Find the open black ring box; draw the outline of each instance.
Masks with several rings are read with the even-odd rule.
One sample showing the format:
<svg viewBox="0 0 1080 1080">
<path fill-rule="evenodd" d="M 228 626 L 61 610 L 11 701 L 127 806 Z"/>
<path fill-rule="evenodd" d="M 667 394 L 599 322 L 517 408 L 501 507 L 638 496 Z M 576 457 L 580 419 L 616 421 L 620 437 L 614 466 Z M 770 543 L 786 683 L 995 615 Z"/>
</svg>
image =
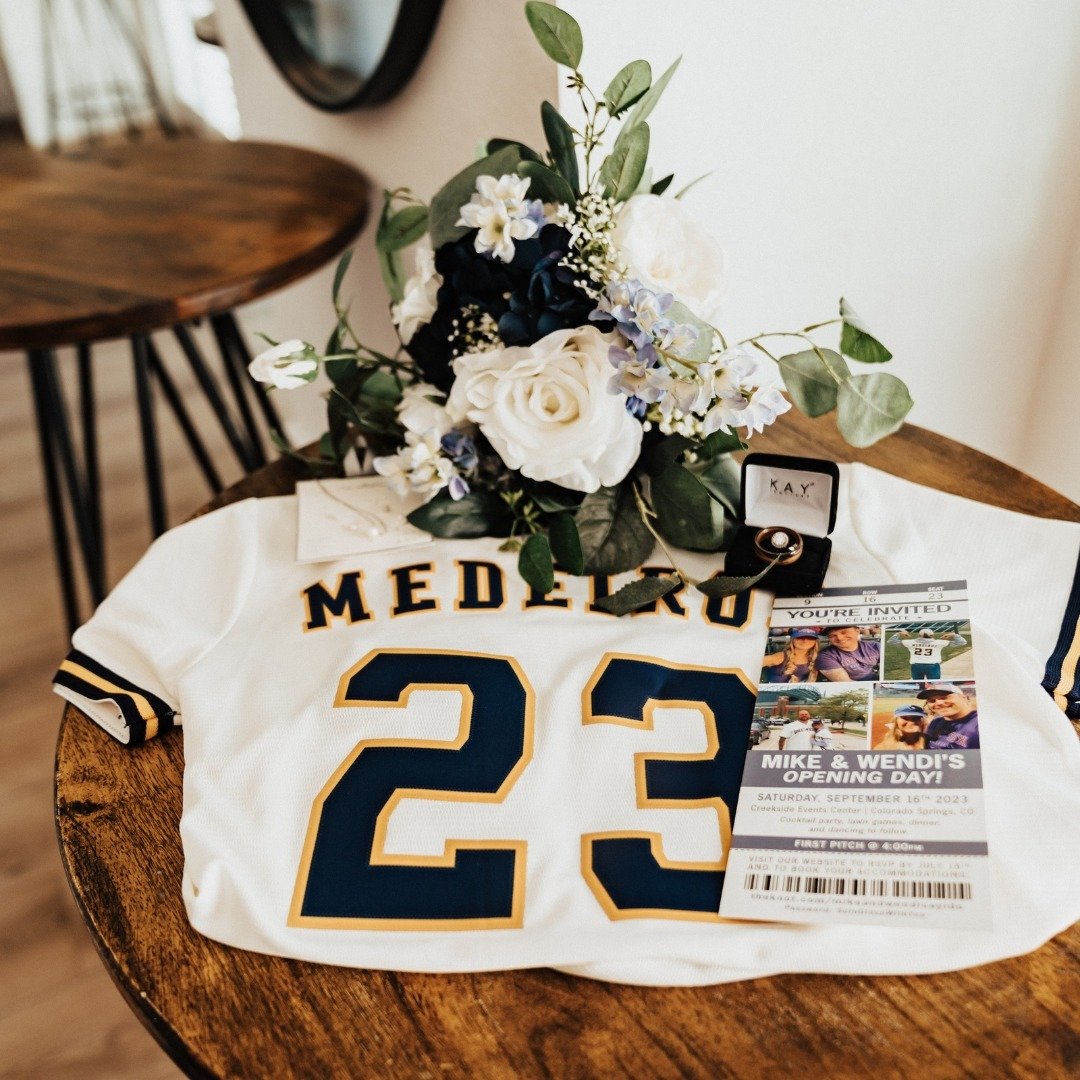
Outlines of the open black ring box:
<svg viewBox="0 0 1080 1080">
<path fill-rule="evenodd" d="M 739 525 L 725 559 L 725 575 L 755 575 L 768 563 L 755 551 L 755 537 L 763 528 L 780 527 L 798 533 L 803 542 L 803 551 L 797 562 L 776 566 L 755 586 L 771 590 L 780 596 L 812 595 L 821 590 L 831 556 L 832 544 L 829 535 L 835 526 L 839 483 L 839 470 L 836 462 L 795 456 L 751 453 L 743 461 L 740 486 Z"/>
</svg>

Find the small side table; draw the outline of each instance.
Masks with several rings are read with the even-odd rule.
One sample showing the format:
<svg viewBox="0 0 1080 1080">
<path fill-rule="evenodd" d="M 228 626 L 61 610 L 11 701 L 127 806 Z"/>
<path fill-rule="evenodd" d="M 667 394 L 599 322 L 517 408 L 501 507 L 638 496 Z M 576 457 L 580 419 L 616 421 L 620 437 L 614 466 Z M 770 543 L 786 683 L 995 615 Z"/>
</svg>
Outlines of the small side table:
<svg viewBox="0 0 1080 1080">
<path fill-rule="evenodd" d="M 354 167 L 320 154 L 281 145 L 177 138 L 155 139 L 92 150 L 77 159 L 35 152 L 15 141 L 0 141 L 0 350 L 25 350 L 29 366 L 54 544 L 67 622 L 72 630 L 81 622 L 75 578 L 75 553 L 79 553 L 93 604 L 107 592 L 94 395 L 92 343 L 115 338 L 130 339 L 151 523 L 155 537 L 168 527 L 154 409 L 155 385 L 171 409 L 213 493 L 223 489 L 217 470 L 153 341 L 155 331 L 173 335 L 245 472 L 263 466 L 267 458 L 253 409 L 259 408 L 268 427 L 281 429 L 272 405 L 245 374 L 250 357 L 231 310 L 306 275 L 338 255 L 362 229 L 368 210 L 369 184 Z M 75 346 L 81 435 L 77 446 L 61 386 L 56 349 Z M 192 322 L 207 319 L 220 353 L 231 404 L 191 331 Z"/>
<path fill-rule="evenodd" d="M 1080 986 L 1080 923 L 1030 954 L 960 971 L 920 976 L 789 975 L 719 986 L 662 988 L 600 983 L 542 970 L 437 975 L 331 967 L 231 948 L 197 934 L 187 921 L 181 896 L 182 852 L 179 833 L 184 757 L 181 730 L 128 751 L 68 704 L 57 743 L 55 783 L 57 833 L 65 870 L 78 906 L 107 968 L 133 1010 L 176 1063 L 191 1077 L 406 1076 L 448 1077 L 722 1077 L 745 1080 L 766 1076 L 1075 1076 L 1080 1017 L 1074 1005 Z M 912 425 L 868 450 L 855 451 L 841 440 L 831 420 L 813 421 L 794 413 L 754 442 L 754 449 L 861 461 L 917 482 L 1027 513 L 1080 521 L 1080 507 L 1023 474 L 968 447 Z M 292 491 L 304 472 L 293 460 L 280 460 L 229 488 L 205 508 Z"/>
</svg>

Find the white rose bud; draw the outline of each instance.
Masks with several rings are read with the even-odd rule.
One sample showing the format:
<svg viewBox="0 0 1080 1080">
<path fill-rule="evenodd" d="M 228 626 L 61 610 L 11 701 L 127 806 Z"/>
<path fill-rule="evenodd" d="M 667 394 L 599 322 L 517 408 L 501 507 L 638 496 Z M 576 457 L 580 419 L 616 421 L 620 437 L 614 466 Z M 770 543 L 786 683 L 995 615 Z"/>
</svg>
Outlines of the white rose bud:
<svg viewBox="0 0 1080 1080">
<path fill-rule="evenodd" d="M 507 466 L 536 481 L 549 481 L 576 491 L 593 492 L 602 486 L 613 486 L 625 477 L 638 457 L 642 435 L 641 425 L 625 410 L 625 397 L 608 393 L 611 370 L 607 353 L 616 335 L 603 335 L 592 325 L 553 332 L 531 346 L 502 348 L 482 353 L 467 354 L 455 360 L 456 377 L 447 407 L 452 415 L 464 415 L 478 426 Z"/>
<path fill-rule="evenodd" d="M 632 196 L 620 209 L 612 240 L 630 270 L 630 274 L 658 292 L 669 292 L 700 318 L 708 322 L 716 317 L 726 285 L 724 254 L 718 243 L 693 217 L 679 200 L 650 194 Z"/>
<path fill-rule="evenodd" d="M 437 308 L 437 295 L 443 279 L 435 269 L 434 254 L 429 236 L 425 235 L 416 246 L 414 253 L 415 272 L 405 283 L 402 302 L 392 306 L 391 315 L 402 342 L 407 345 L 419 328 L 430 321 Z"/>
<path fill-rule="evenodd" d="M 290 339 L 261 352 L 250 363 L 248 369 L 250 375 L 257 381 L 269 384 L 281 390 L 295 389 L 315 379 L 318 369 L 318 362 L 314 355 L 313 347 L 298 339 Z"/>
<path fill-rule="evenodd" d="M 454 419 L 447 410 L 445 403 L 445 394 L 432 385 L 423 382 L 407 386 L 397 407 L 397 417 L 405 429 L 423 437 L 432 431 L 439 439 L 454 427 Z"/>
</svg>

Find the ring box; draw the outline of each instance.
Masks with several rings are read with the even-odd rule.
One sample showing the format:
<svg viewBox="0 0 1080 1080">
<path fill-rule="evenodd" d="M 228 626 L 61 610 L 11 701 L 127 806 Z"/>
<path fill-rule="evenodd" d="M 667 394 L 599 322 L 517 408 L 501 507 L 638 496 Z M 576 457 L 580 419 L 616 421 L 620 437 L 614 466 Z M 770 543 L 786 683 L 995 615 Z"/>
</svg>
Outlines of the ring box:
<svg viewBox="0 0 1080 1080">
<path fill-rule="evenodd" d="M 829 535 L 835 526 L 838 500 L 839 470 L 835 462 L 803 457 L 751 452 L 743 461 L 740 487 L 739 524 L 725 560 L 725 575 L 755 575 L 767 565 L 755 549 L 755 537 L 761 529 L 778 526 L 798 533 L 803 539 L 803 552 L 797 561 L 788 565 L 777 565 L 764 576 L 756 587 L 772 590 L 778 596 L 814 595 L 822 588 L 832 551 Z"/>
</svg>

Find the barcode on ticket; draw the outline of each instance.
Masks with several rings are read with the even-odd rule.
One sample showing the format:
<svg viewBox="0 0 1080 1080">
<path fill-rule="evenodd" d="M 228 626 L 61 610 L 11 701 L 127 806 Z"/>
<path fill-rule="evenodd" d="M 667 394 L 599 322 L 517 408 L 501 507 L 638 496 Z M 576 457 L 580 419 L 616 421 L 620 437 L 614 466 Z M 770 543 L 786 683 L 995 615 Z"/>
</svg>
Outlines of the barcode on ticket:
<svg viewBox="0 0 1080 1080">
<path fill-rule="evenodd" d="M 973 897 L 971 884 L 967 882 L 856 878 L 750 873 L 744 877 L 744 888 L 748 891 L 861 896 L 947 900 L 969 900 Z"/>
</svg>

